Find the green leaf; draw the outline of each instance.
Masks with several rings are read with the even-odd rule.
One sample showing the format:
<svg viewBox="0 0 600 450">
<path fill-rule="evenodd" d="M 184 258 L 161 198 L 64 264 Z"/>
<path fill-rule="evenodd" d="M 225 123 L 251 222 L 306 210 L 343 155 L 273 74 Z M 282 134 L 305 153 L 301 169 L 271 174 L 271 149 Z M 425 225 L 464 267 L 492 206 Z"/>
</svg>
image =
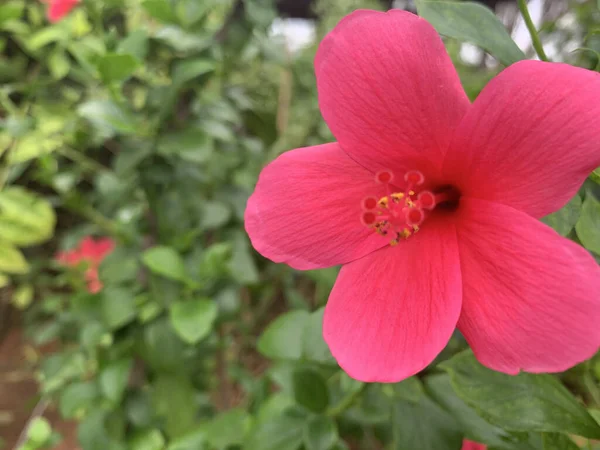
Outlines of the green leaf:
<svg viewBox="0 0 600 450">
<path fill-rule="evenodd" d="M 61 79 L 66 76 L 69 72 L 70 68 L 70 62 L 63 48 L 56 48 L 49 56 L 47 61 L 48 67 L 53 78 L 57 80 Z"/>
<path fill-rule="evenodd" d="M 427 396 L 422 396 L 418 403 L 407 401 L 397 401 L 392 408 L 393 440 L 392 450 L 461 450 L 463 436 L 460 427 L 453 417 L 443 410 Z"/>
<path fill-rule="evenodd" d="M 173 248 L 164 246 L 157 246 L 145 251 L 142 256 L 142 260 L 147 267 L 153 272 L 162 276 L 176 280 L 183 281 L 187 280 L 185 265 L 181 257 Z"/>
<path fill-rule="evenodd" d="M 24 5 L 21 1 L 10 1 L 0 6 L 0 24 L 3 24 L 5 22 L 20 18 L 23 13 Z"/>
<path fill-rule="evenodd" d="M 210 299 L 198 299 L 189 301 L 173 303 L 170 308 L 170 321 L 175 331 L 182 340 L 190 344 L 195 344 L 210 334 L 217 315 L 218 309 L 216 303 Z"/>
<path fill-rule="evenodd" d="M 97 402 L 99 395 L 98 386 L 92 382 L 76 382 L 68 385 L 61 394 L 59 401 L 59 409 L 63 418 L 73 418 L 79 416 L 83 416 L 85 412 L 91 410 Z"/>
<path fill-rule="evenodd" d="M 432 24 L 439 33 L 446 36 L 475 44 L 486 50 L 503 64 L 507 66 L 527 58 L 512 39 L 501 22 L 490 9 L 480 4 L 472 2 L 463 2 L 416 0 L 418 14 Z"/>
<path fill-rule="evenodd" d="M 123 359 L 118 361 L 113 362 L 102 371 L 99 376 L 99 380 L 102 393 L 113 403 L 118 404 L 122 398 L 128 383 L 130 373 L 133 363 L 132 359 Z"/>
<path fill-rule="evenodd" d="M 427 392 L 442 408 L 451 414 L 462 427 L 463 432 L 467 438 L 473 441 L 483 443 L 494 448 L 501 449 L 512 450 L 528 447 L 517 447 L 515 442 L 511 442 L 511 436 L 504 430 L 489 423 L 479 416 L 474 409 L 469 406 L 455 394 L 452 388 L 449 375 L 447 374 L 436 374 L 425 378 L 425 387 Z"/>
<path fill-rule="evenodd" d="M 256 427 L 250 435 L 244 450 L 298 450 L 303 443 L 304 425 L 306 417 L 294 410 L 288 410 L 282 414 L 263 422 L 258 423 Z"/>
<path fill-rule="evenodd" d="M 10 242 L 22 246 L 38 244 L 50 238 L 53 234 L 56 221 L 54 210 L 48 201 L 20 187 L 12 186 L 0 191 L 0 240 Z"/>
<path fill-rule="evenodd" d="M 102 300 L 101 301 L 101 306 L 104 323 L 111 329 L 116 329 L 125 325 L 135 318 L 136 312 L 134 298 L 132 292 L 126 289 L 117 287 L 109 286 L 101 291 Z"/>
<path fill-rule="evenodd" d="M 149 44 L 147 31 L 143 29 L 138 29 L 130 32 L 130 34 L 124 39 L 120 41 L 117 51 L 119 53 L 128 54 L 134 56 L 139 61 L 144 61 L 148 53 Z"/>
<path fill-rule="evenodd" d="M 479 363 L 470 351 L 464 351 L 439 366 L 448 371 L 454 389 L 458 396 L 477 411 L 479 415 L 494 424 L 507 430 L 517 431 L 564 432 L 575 434 L 590 438 L 600 438 L 600 427 L 587 411 L 559 381 L 551 375 L 543 374 L 538 375 L 523 373 L 513 376 L 490 370 Z"/>
<path fill-rule="evenodd" d="M 184 356 L 185 345 L 175 332 L 172 327 L 167 318 L 163 318 L 147 325 L 144 330 L 142 354 L 144 358 L 153 369 L 160 372 L 177 372 L 183 370 L 186 362 Z"/>
<path fill-rule="evenodd" d="M 542 433 L 543 450 L 578 450 L 580 449 L 567 435 L 560 433 Z"/>
<path fill-rule="evenodd" d="M 98 70 L 103 81 L 108 84 L 110 83 L 123 81 L 130 77 L 139 66 L 138 60 L 133 55 L 118 53 L 109 53 L 102 56 L 97 63 Z"/>
<path fill-rule="evenodd" d="M 170 444 L 167 450 L 205 450 L 208 448 L 206 442 L 203 430 L 197 430 L 186 434 L 175 440 Z"/>
<path fill-rule="evenodd" d="M 166 133 L 160 137 L 157 146 L 158 152 L 166 156 L 176 155 L 184 160 L 200 164 L 205 163 L 213 155 L 214 145 L 212 139 L 202 129 L 191 128 L 176 132 Z"/>
<path fill-rule="evenodd" d="M 576 228 L 577 235 L 584 246 L 589 250 L 597 254 L 600 254 L 600 202 L 589 192 L 588 192 L 583 203 L 581 214 L 575 228 Z"/>
<path fill-rule="evenodd" d="M 35 417 L 32 421 L 27 431 L 27 435 L 30 440 L 38 446 L 45 443 L 50 438 L 52 433 L 52 429 L 50 423 L 43 417 Z"/>
<path fill-rule="evenodd" d="M 305 424 L 304 431 L 304 444 L 307 450 L 331 450 L 338 440 L 338 434 L 336 424 L 331 418 L 323 416 L 314 416 Z"/>
<path fill-rule="evenodd" d="M 228 266 L 233 278 L 238 282 L 242 284 L 256 284 L 259 280 L 259 272 L 253 257 L 253 253 L 250 248 L 247 238 L 240 233 L 235 236 L 232 254 Z"/>
<path fill-rule="evenodd" d="M 301 368 L 294 371 L 292 376 L 293 382 L 294 397 L 297 403 L 305 407 L 313 412 L 320 413 L 324 412 L 327 408 L 329 404 L 329 394 L 326 382 L 318 372 L 314 370 L 306 368 Z"/>
<path fill-rule="evenodd" d="M 135 435 L 131 440 L 128 448 L 131 450 L 164 450 L 166 442 L 165 439 L 160 431 L 156 429 L 151 429 L 138 432 Z"/>
<path fill-rule="evenodd" d="M 15 247 L 11 244 L 4 242 L 0 242 L 0 271 L 9 274 L 23 274 L 29 272 L 29 266 L 22 253 Z"/>
<path fill-rule="evenodd" d="M 115 103 L 108 100 L 91 100 L 84 103 L 79 106 L 78 111 L 79 115 L 89 121 L 96 130 L 99 135 L 107 139 L 118 134 L 135 134 L 138 127 L 134 119 L 125 111 Z"/>
<path fill-rule="evenodd" d="M 409 401 L 414 403 L 418 403 L 423 395 L 424 395 L 422 383 L 420 381 L 417 377 L 410 377 L 398 383 L 387 385 L 392 389 L 393 397 Z"/>
<path fill-rule="evenodd" d="M 335 361 L 322 335 L 322 327 L 324 308 L 311 313 L 301 310 L 292 311 L 280 316 L 269 325 L 258 340 L 258 349 L 263 355 L 273 359 L 295 359 L 305 358 L 312 361 L 335 364 Z"/>
<path fill-rule="evenodd" d="M 259 339 L 257 345 L 258 351 L 264 356 L 274 359 L 300 359 L 302 355 L 303 345 L 303 335 L 309 313 L 305 311 L 298 310 L 289 312 L 280 316 L 269 324 Z"/>
<path fill-rule="evenodd" d="M 29 50 L 34 51 L 38 50 L 47 45 L 53 42 L 62 42 L 69 38 L 68 34 L 65 33 L 64 29 L 58 26 L 53 26 L 49 27 L 45 27 L 28 37 L 26 41 L 26 45 Z"/>
<path fill-rule="evenodd" d="M 244 437 L 250 422 L 250 417 L 248 413 L 242 409 L 237 408 L 220 414 L 208 422 L 200 426 L 197 430 L 202 432 L 207 442 L 218 450 L 224 450 L 232 446 L 243 445 L 244 441 Z"/>
<path fill-rule="evenodd" d="M 201 205 L 202 213 L 202 219 L 200 225 L 202 229 L 206 230 L 218 228 L 224 225 L 231 218 L 231 210 L 227 204 L 216 201 L 206 201 Z"/>
<path fill-rule="evenodd" d="M 306 359 L 317 362 L 335 364 L 335 360 L 331 354 L 330 350 L 323 337 L 322 327 L 324 314 L 324 307 L 312 313 L 306 318 L 305 327 L 302 338 L 303 350 L 303 355 Z"/>
<path fill-rule="evenodd" d="M 567 236 L 571 231 L 579 219 L 582 207 L 582 201 L 580 196 L 577 193 L 572 200 L 559 210 L 541 219 L 546 224 L 553 228 L 562 236 Z"/>
<path fill-rule="evenodd" d="M 23 284 L 17 288 L 14 292 L 12 297 L 11 302 L 16 308 L 20 310 L 24 310 L 28 308 L 31 304 L 33 300 L 34 294 L 34 289 L 32 285 L 28 284 Z"/>
<path fill-rule="evenodd" d="M 175 22 L 178 20 L 171 6 L 171 2 L 167 0 L 145 0 L 142 4 L 143 7 L 150 16 L 164 23 Z"/>
<path fill-rule="evenodd" d="M 165 430 L 168 436 L 172 439 L 181 436 L 190 431 L 196 421 L 196 409 L 195 400 L 196 392 L 188 377 L 181 375 L 172 375 L 162 374 L 157 378 L 152 387 L 152 401 L 156 415 L 165 421 Z"/>
</svg>

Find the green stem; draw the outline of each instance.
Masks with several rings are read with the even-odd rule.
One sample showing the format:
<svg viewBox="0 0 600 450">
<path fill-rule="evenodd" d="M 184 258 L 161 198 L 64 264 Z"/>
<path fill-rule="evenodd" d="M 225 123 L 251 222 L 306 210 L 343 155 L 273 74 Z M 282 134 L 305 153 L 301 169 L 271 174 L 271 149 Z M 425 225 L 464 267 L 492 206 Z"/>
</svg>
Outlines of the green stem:
<svg viewBox="0 0 600 450">
<path fill-rule="evenodd" d="M 362 393 L 368 384 L 364 383 L 356 390 L 349 393 L 344 397 L 335 405 L 326 412 L 326 416 L 331 417 L 336 417 L 340 415 L 352 406 L 361 393 Z"/>
<path fill-rule="evenodd" d="M 549 61 L 549 60 L 543 48 L 542 44 L 535 26 L 533 22 L 527 6 L 526 0 L 518 0 L 518 6 L 523 16 L 524 20 L 532 39 L 533 46 L 537 53 L 540 59 L 544 61 Z"/>
</svg>

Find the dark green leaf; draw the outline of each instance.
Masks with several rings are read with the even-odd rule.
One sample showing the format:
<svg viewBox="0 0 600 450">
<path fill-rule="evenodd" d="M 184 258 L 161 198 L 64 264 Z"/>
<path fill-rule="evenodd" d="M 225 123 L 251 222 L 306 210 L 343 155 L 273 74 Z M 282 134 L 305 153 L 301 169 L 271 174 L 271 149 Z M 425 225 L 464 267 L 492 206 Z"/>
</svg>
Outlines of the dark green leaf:
<svg viewBox="0 0 600 450">
<path fill-rule="evenodd" d="M 116 329 L 125 325 L 135 318 L 136 312 L 134 298 L 132 292 L 123 288 L 109 286 L 101 291 L 102 298 L 101 302 L 102 312 L 105 324 L 112 329 Z"/>
<path fill-rule="evenodd" d="M 208 422 L 200 426 L 197 430 L 202 432 L 207 442 L 218 450 L 224 450 L 231 446 L 240 445 L 244 444 L 244 437 L 248 427 L 250 419 L 248 413 L 241 409 L 233 409 L 217 416 Z"/>
<path fill-rule="evenodd" d="M 419 402 L 401 401 L 396 402 L 392 410 L 393 432 L 393 450 L 460 450 L 462 445 L 462 431 L 459 425 L 452 416 L 443 410 L 427 396 L 422 396 Z"/>
<path fill-rule="evenodd" d="M 261 336 L 258 341 L 257 347 L 260 353 L 269 358 L 278 359 L 300 359 L 302 355 L 303 345 L 303 337 L 307 319 L 309 318 L 309 313 L 305 311 L 293 311 L 280 316 L 274 320 L 266 329 Z"/>
<path fill-rule="evenodd" d="M 196 163 L 204 163 L 209 159 L 213 152 L 214 147 L 212 139 L 201 129 L 191 128 L 177 132 L 166 133 L 160 137 L 157 148 L 158 152 L 166 156 L 176 155 L 185 160 Z"/>
<path fill-rule="evenodd" d="M 170 320 L 176 333 L 186 342 L 190 344 L 195 344 L 208 335 L 211 331 L 215 320 L 217 316 L 217 306 L 215 302 L 210 299 L 198 299 L 182 302 L 173 303 L 170 308 Z"/>
<path fill-rule="evenodd" d="M 464 351 L 440 366 L 448 372 L 455 391 L 466 403 L 477 410 L 478 414 L 490 422 L 508 430 L 516 431 L 567 432 L 591 438 L 600 438 L 600 427 L 586 410 L 558 380 L 550 375 L 542 374 L 538 375 L 523 373 L 513 376 L 490 370 L 479 363 L 470 351 Z"/>
<path fill-rule="evenodd" d="M 80 416 L 94 407 L 99 397 L 99 393 L 97 385 L 92 382 L 77 382 L 69 385 L 61 394 L 59 403 L 59 407 L 61 414 L 64 418 L 73 418 L 77 416 Z"/>
<path fill-rule="evenodd" d="M 567 236 L 571 231 L 579 219 L 582 207 L 582 201 L 580 196 L 576 194 L 571 201 L 559 210 L 541 219 L 545 223 L 550 226 L 563 236 Z"/>
<path fill-rule="evenodd" d="M 308 420 L 304 428 L 304 444 L 307 450 L 331 450 L 338 440 L 338 434 L 336 424 L 331 418 L 323 416 L 314 416 Z"/>
<path fill-rule="evenodd" d="M 165 447 L 165 440 L 162 434 L 159 430 L 155 429 L 150 430 L 138 431 L 131 440 L 129 446 L 130 450 L 163 450 Z"/>
<path fill-rule="evenodd" d="M 152 397 L 154 409 L 157 415 L 162 418 L 165 424 L 164 430 L 171 439 L 181 436 L 190 431 L 194 424 L 196 412 L 195 397 L 196 392 L 189 379 L 181 375 L 165 375 L 160 376 L 154 383 L 152 387 Z"/>
<path fill-rule="evenodd" d="M 468 439 L 486 444 L 494 448 L 510 450 L 525 448 L 527 447 L 518 447 L 509 434 L 500 428 L 490 424 L 478 415 L 474 409 L 469 406 L 455 394 L 452 388 L 449 375 L 445 374 L 437 374 L 425 378 L 425 387 L 430 396 L 434 400 L 445 410 L 451 414 L 462 427 L 463 432 Z"/>
<path fill-rule="evenodd" d="M 294 397 L 297 403 L 316 413 L 321 413 L 329 406 L 329 395 L 328 388 L 325 381 L 317 371 L 310 369 L 301 369 L 293 371 L 293 381 Z"/>
<path fill-rule="evenodd" d="M 577 235 L 584 246 L 595 253 L 600 255 L 600 202 L 595 198 L 591 192 L 588 192 L 583 203 L 580 217 L 576 225 L 576 229 Z"/>
<path fill-rule="evenodd" d="M 109 53 L 102 56 L 97 63 L 99 72 L 104 82 L 108 84 L 110 83 L 123 81 L 130 77 L 139 65 L 138 61 L 133 55 L 118 53 Z"/>
<path fill-rule="evenodd" d="M 245 446 L 244 450 L 298 450 L 302 444 L 304 424 L 307 418 L 293 411 L 287 411 L 269 420 L 258 424 L 251 434 Z"/>
<path fill-rule="evenodd" d="M 107 366 L 100 374 L 99 379 L 102 392 L 109 400 L 116 404 L 120 401 L 126 388 L 132 364 L 132 359 L 121 359 L 123 360 L 116 361 Z"/>
<path fill-rule="evenodd" d="M 416 0 L 418 14 L 432 24 L 440 34 L 472 43 L 481 47 L 498 59 L 501 63 L 507 66 L 526 58 L 522 52 L 509 35 L 504 26 L 491 10 L 480 4 L 471 2 L 434 1 L 428 0 Z"/>
<path fill-rule="evenodd" d="M 173 248 L 164 246 L 157 246 L 145 251 L 142 256 L 142 260 L 147 267 L 153 272 L 168 278 L 183 281 L 187 279 L 185 265 L 181 257 Z"/>
<path fill-rule="evenodd" d="M 543 433 L 542 438 L 543 446 L 543 450 L 579 450 L 579 448 L 567 435 L 559 433 Z"/>
</svg>

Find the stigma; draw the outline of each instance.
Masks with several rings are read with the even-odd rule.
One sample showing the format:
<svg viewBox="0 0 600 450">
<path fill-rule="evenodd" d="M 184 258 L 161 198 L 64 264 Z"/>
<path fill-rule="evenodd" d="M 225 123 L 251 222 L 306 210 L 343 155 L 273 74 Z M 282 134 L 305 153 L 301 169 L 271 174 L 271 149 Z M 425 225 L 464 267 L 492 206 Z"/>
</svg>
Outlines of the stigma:
<svg viewBox="0 0 600 450">
<path fill-rule="evenodd" d="M 417 170 L 411 170 L 405 173 L 402 180 L 396 180 L 392 172 L 385 170 L 377 173 L 374 180 L 379 184 L 384 185 L 386 194 L 382 197 L 369 196 L 364 198 L 361 203 L 361 223 L 370 228 L 375 232 L 390 239 L 390 245 L 395 246 L 402 240 L 407 239 L 419 231 L 421 225 L 440 202 L 445 201 L 444 194 L 435 194 L 429 190 L 420 190 L 426 180 L 423 173 Z M 405 186 L 400 191 L 396 186 L 400 185 Z"/>
</svg>

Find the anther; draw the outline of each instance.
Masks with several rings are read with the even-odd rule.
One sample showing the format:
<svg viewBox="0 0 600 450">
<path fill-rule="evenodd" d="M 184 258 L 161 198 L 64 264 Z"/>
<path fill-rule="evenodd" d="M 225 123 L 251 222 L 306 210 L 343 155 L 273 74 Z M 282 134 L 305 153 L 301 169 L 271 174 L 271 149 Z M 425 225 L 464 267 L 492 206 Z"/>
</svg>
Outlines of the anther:
<svg viewBox="0 0 600 450">
<path fill-rule="evenodd" d="M 363 210 L 372 210 L 378 207 L 378 201 L 376 197 L 369 196 L 369 197 L 364 198 L 362 201 L 362 206 Z"/>
<path fill-rule="evenodd" d="M 431 210 L 435 209 L 436 203 L 436 199 L 433 193 L 429 191 L 423 191 L 421 192 L 420 192 L 417 198 L 418 198 L 418 202 L 420 207 L 424 209 Z"/>
<path fill-rule="evenodd" d="M 415 208 L 410 208 L 405 212 L 406 223 L 411 226 L 419 225 L 423 222 L 424 218 L 424 213 L 421 209 Z"/>
<path fill-rule="evenodd" d="M 425 178 L 422 172 L 421 172 L 417 170 L 413 170 L 406 172 L 406 173 L 404 178 L 406 182 L 413 186 L 417 186 L 423 184 Z"/>
<path fill-rule="evenodd" d="M 376 181 L 381 184 L 386 184 L 391 183 L 394 177 L 393 178 L 393 173 L 387 170 L 383 170 L 376 173 Z"/>
<path fill-rule="evenodd" d="M 362 213 L 361 218 L 361 222 L 366 226 L 373 226 L 377 221 L 377 217 L 375 213 L 371 211 L 366 211 Z"/>
</svg>

